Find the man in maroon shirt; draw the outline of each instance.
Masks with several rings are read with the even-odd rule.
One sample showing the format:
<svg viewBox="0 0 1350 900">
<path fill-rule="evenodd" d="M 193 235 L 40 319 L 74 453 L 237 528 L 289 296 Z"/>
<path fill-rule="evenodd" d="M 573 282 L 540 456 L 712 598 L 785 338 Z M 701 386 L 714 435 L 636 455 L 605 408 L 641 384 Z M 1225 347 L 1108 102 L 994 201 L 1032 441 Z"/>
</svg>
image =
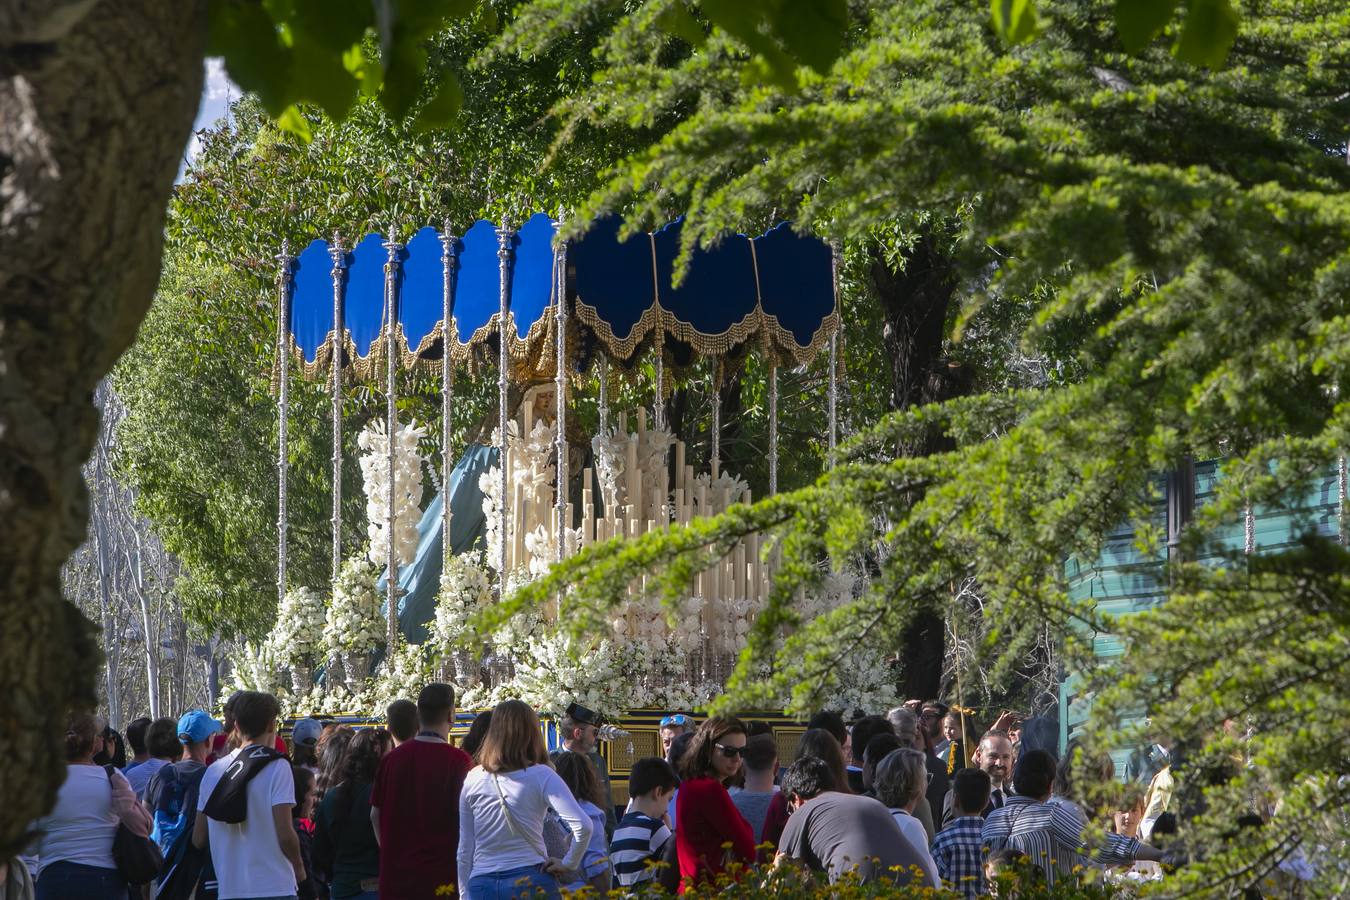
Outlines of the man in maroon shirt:
<svg viewBox="0 0 1350 900">
<path fill-rule="evenodd" d="M 417 707 L 420 729 L 415 737 L 390 751 L 380 763 L 371 794 L 371 821 L 380 850 L 379 873 L 379 895 L 383 897 L 417 900 L 436 898 L 438 889 L 458 885 L 456 856 L 459 834 L 459 796 L 467 773 L 475 765 L 467 754 L 447 743 L 454 710 L 454 693 L 450 684 L 434 683 L 426 686 L 418 696 Z"/>
</svg>

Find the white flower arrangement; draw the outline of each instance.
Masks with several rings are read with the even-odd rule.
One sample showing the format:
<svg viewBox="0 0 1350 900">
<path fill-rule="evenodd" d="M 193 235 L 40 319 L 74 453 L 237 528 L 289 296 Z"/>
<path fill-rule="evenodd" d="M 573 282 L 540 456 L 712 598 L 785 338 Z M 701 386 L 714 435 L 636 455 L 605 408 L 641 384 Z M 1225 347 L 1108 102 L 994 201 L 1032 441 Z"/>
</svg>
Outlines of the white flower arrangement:
<svg viewBox="0 0 1350 900">
<path fill-rule="evenodd" d="M 363 553 L 344 560 L 334 587 L 332 600 L 327 610 L 324 632 L 324 643 L 329 654 L 357 654 L 370 653 L 385 641 L 386 624 L 381 611 L 381 599 L 376 587 L 379 571 Z"/>
<path fill-rule="evenodd" d="M 226 697 L 236 691 L 245 690 L 273 693 L 278 693 L 281 687 L 280 672 L 284 666 L 273 641 L 269 639 L 259 643 L 247 643 L 228 656 L 231 666 L 231 673 L 229 683 L 223 692 Z"/>
<path fill-rule="evenodd" d="M 415 557 L 418 544 L 417 525 L 421 515 L 422 477 L 424 459 L 418 444 L 427 434 L 414 420 L 396 430 L 394 437 L 394 503 L 393 520 L 395 557 L 401 566 L 409 562 Z M 370 541 L 368 556 L 373 564 L 383 567 L 388 565 L 388 544 L 386 529 L 389 519 L 389 484 L 387 431 L 383 420 L 375 420 L 362 431 L 358 438 L 358 445 L 364 452 L 360 460 L 367 502 L 368 534 Z"/>
<path fill-rule="evenodd" d="M 434 680 L 434 671 L 428 645 L 424 644 L 407 643 L 399 639 L 392 653 L 386 655 L 363 695 L 368 709 L 381 710 L 394 700 L 402 698 L 415 698 L 422 688 Z"/>
<path fill-rule="evenodd" d="M 452 555 L 441 577 L 434 618 L 428 625 L 431 645 L 440 655 L 445 656 L 463 648 L 461 641 L 467 633 L 466 625 L 470 617 L 492 603 L 493 594 L 488 574 L 475 552 Z"/>
<path fill-rule="evenodd" d="M 279 607 L 273 636 L 275 650 L 281 662 L 292 667 L 312 667 L 322 657 L 325 620 L 324 602 L 317 592 L 307 587 L 298 587 L 288 591 Z"/>
</svg>

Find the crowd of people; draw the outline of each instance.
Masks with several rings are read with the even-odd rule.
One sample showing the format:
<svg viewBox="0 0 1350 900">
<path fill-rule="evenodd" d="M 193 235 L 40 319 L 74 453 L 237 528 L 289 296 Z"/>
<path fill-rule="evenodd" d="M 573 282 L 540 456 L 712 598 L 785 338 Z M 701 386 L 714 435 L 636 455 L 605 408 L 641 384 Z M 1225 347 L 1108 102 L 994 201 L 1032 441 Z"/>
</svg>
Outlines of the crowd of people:
<svg viewBox="0 0 1350 900">
<path fill-rule="evenodd" d="M 1005 713 L 966 750 L 970 726 L 938 702 L 915 703 L 848 722 L 837 712 L 812 716 L 792 759 L 779 759 L 779 738 L 765 722 L 674 713 L 659 721 L 663 757 L 640 758 L 631 765 L 626 806 L 616 807 L 608 767 L 598 751 L 601 717 L 573 703 L 557 724 L 561 746 L 550 754 L 537 713 L 522 701 L 509 700 L 477 716 L 457 747 L 451 737 L 455 698 L 452 686 L 436 683 L 387 707 L 385 727 L 353 728 L 319 716 L 295 721 L 288 744 L 279 737 L 281 705 L 270 693 L 239 692 L 226 703 L 222 722 L 203 711 L 128 725 L 129 760 L 119 735 L 87 712 L 71 716 L 65 739 L 67 774 L 51 813 L 34 822 L 31 853 L 4 866 L 0 897 L 95 900 L 204 898 L 429 898 L 454 894 L 474 900 L 559 896 L 563 890 L 629 891 L 658 883 L 672 891 L 721 879 L 797 877 L 944 887 L 969 899 L 995 890 L 994 872 L 1015 866 L 1050 885 L 1104 867 L 1150 874 L 1162 854 L 1145 840 L 1167 810 L 1167 765 L 1154 765 L 1150 794 L 1116 815 L 1104 839 L 1089 827 L 1089 817 L 1069 796 L 1070 778 L 1111 778 L 1115 773 L 1057 758 L 1016 717 Z"/>
</svg>

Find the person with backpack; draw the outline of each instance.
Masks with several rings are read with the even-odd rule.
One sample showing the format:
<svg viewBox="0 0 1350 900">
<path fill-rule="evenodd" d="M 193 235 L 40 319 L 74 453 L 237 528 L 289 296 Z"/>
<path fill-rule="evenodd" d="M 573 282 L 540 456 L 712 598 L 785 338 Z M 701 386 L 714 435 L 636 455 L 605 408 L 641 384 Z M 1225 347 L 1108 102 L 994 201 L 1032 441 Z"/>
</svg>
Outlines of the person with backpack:
<svg viewBox="0 0 1350 900">
<path fill-rule="evenodd" d="M 164 856 L 165 864 L 156 883 L 159 889 L 158 896 L 171 896 L 173 892 L 164 890 L 164 884 L 192 857 L 196 857 L 194 872 L 200 872 L 205 854 L 191 854 L 191 834 L 197 811 L 199 787 L 207 767 L 205 762 L 212 737 L 223 730 L 223 725 L 201 710 L 192 710 L 180 717 L 176 724 L 177 740 L 181 748 L 180 759 L 157 770 L 146 786 L 144 798 L 153 820 L 152 840 L 156 842 Z M 199 876 L 186 879 L 196 885 Z"/>
<path fill-rule="evenodd" d="M 103 748 L 103 723 L 92 714 L 80 712 L 70 716 L 65 737 L 66 775 L 50 813 L 34 821 L 32 830 L 40 835 L 35 845 L 39 863 L 35 897 L 39 900 L 126 900 L 129 885 L 119 869 L 112 847 L 120 826 L 124 826 L 139 838 L 150 833 L 150 820 L 124 776 L 111 765 L 105 769 L 94 762 L 94 758 Z"/>
<path fill-rule="evenodd" d="M 306 876 L 298 838 L 291 819 L 296 800 L 294 780 L 289 760 L 275 749 L 280 705 L 276 697 L 268 693 L 245 691 L 237 695 L 233 709 L 236 731 L 243 746 L 207 767 L 199 788 L 197 816 L 193 828 L 193 845 L 199 848 L 209 846 L 217 879 L 219 900 L 242 898 L 296 898 L 298 885 Z"/>
<path fill-rule="evenodd" d="M 365 729 L 356 733 L 349 744 L 336 785 L 325 794 L 314 817 L 315 829 L 311 858 L 315 871 L 328 876 L 331 897 L 337 900 L 376 900 L 378 892 L 380 854 L 370 817 L 370 798 L 377 771 L 389 744 L 389 733 L 383 729 Z"/>
</svg>

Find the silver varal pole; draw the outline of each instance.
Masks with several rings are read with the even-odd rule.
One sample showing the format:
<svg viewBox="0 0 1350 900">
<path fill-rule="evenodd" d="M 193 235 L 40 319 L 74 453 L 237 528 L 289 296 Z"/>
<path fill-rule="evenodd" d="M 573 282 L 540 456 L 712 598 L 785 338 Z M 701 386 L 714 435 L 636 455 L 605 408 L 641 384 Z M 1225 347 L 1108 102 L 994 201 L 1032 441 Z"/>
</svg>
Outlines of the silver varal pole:
<svg viewBox="0 0 1350 900">
<path fill-rule="evenodd" d="M 333 303 L 333 328 L 331 335 L 332 470 L 332 581 L 335 586 L 339 577 L 342 562 L 341 539 L 342 481 L 342 380 L 341 368 L 344 346 L 344 323 L 342 307 L 342 289 L 345 254 L 339 238 L 336 233 L 328 252 L 332 261 Z"/>
<path fill-rule="evenodd" d="M 600 434 L 607 436 L 609 432 L 608 379 L 608 368 L 607 357 L 602 350 L 599 356 L 599 375 L 598 408 Z"/>
<path fill-rule="evenodd" d="M 396 498 L 396 435 L 398 427 L 396 401 L 396 377 L 399 354 L 396 338 L 397 321 L 395 284 L 400 244 L 391 239 L 382 244 L 387 252 L 385 268 L 385 334 L 387 397 L 387 445 L 388 509 L 386 523 L 388 628 L 387 641 L 388 652 L 392 653 L 398 638 L 398 618 L 399 576 L 395 534 L 396 520 L 395 510 Z"/>
<path fill-rule="evenodd" d="M 842 316 L 840 316 L 835 332 L 831 334 L 828 347 L 828 415 L 829 419 L 828 444 L 828 463 L 830 468 L 834 468 L 836 457 L 838 426 L 838 329 L 842 327 Z M 839 273 L 841 262 L 841 246 L 836 240 L 831 245 L 832 277 L 835 311 L 839 311 Z"/>
<path fill-rule="evenodd" d="M 720 407 L 721 395 L 721 387 L 715 370 L 713 377 L 711 438 L 710 465 L 711 478 L 715 479 L 720 475 L 720 443 L 721 421 Z"/>
<path fill-rule="evenodd" d="M 452 428 L 452 407 L 451 403 L 453 380 L 452 342 L 455 338 L 452 324 L 453 302 L 457 262 L 456 250 L 458 238 L 450 232 L 448 220 L 440 237 L 443 246 L 442 363 L 442 435 L 443 507 L 442 517 L 443 537 L 443 572 L 448 570 L 448 565 L 453 553 L 451 542 L 451 513 L 450 480 L 453 465 L 451 444 Z"/>
<path fill-rule="evenodd" d="M 569 457 L 566 433 L 566 328 L 567 322 L 565 292 L 566 282 L 565 272 L 566 258 L 566 244 L 558 248 L 555 254 L 556 268 L 556 304 L 555 308 L 556 358 L 555 388 L 556 396 L 556 463 L 557 560 L 562 561 L 567 554 L 566 539 L 568 524 L 567 510 L 568 468 Z"/>
<path fill-rule="evenodd" d="M 500 285 L 499 304 L 499 385 L 500 481 L 501 501 L 500 506 L 499 595 L 504 597 L 507 577 L 507 558 L 509 493 L 508 452 L 508 378 L 509 356 L 508 314 L 510 301 L 510 278 L 513 255 L 512 242 L 514 238 L 514 231 L 504 226 L 497 229 Z"/>
<path fill-rule="evenodd" d="M 277 279 L 279 293 L 277 319 L 277 345 L 279 378 L 278 401 L 278 457 L 277 580 L 278 602 L 283 602 L 287 591 L 287 547 L 288 513 L 287 508 L 288 454 L 289 372 L 289 311 L 291 296 L 291 276 L 294 259 L 289 253 L 289 244 L 284 239 L 281 252 L 277 257 L 279 268 Z"/>
<path fill-rule="evenodd" d="M 768 398 L 769 408 L 769 490 L 770 494 L 776 494 L 778 490 L 778 367 L 775 361 L 770 366 L 770 374 Z"/>
</svg>

